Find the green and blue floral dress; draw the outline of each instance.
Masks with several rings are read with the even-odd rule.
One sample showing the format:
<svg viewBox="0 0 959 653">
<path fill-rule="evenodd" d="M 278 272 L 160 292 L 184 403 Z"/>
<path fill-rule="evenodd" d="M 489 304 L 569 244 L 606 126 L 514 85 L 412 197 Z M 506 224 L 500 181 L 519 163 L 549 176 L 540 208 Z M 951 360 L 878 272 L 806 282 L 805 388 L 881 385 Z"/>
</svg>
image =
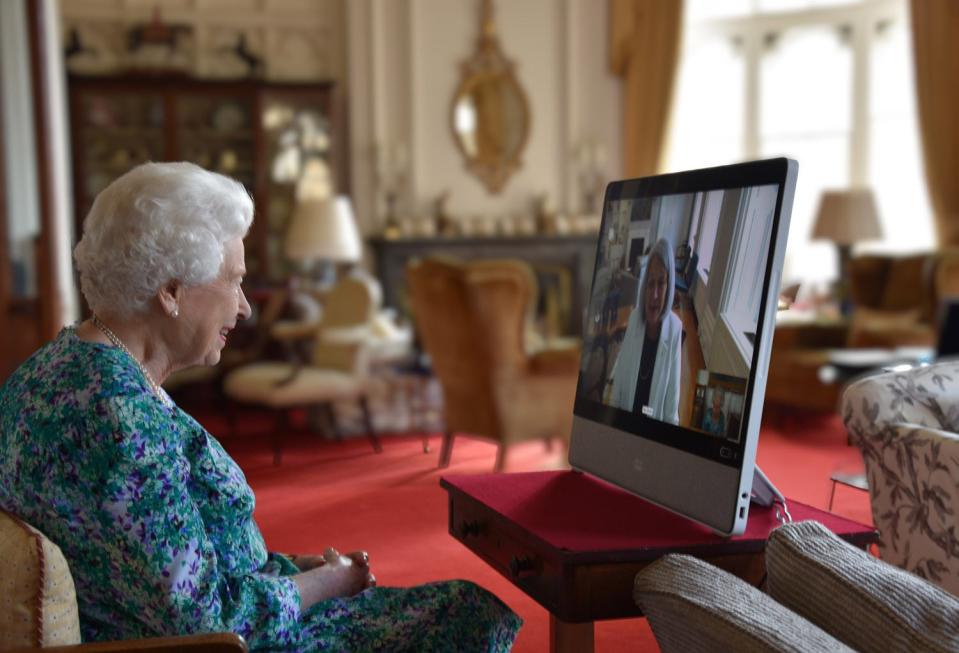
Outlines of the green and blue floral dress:
<svg viewBox="0 0 959 653">
<path fill-rule="evenodd" d="M 84 641 L 230 630 L 245 637 L 253 650 L 338 651 L 508 651 L 522 622 L 495 596 L 467 581 L 449 581 L 408 588 L 372 588 L 350 598 L 324 601 L 301 613 L 299 592 L 290 575 L 299 571 L 286 557 L 269 553 L 253 517 L 254 497 L 241 470 L 211 435 L 179 408 L 166 406 L 153 394 L 136 362 L 120 349 L 79 339 L 73 328 L 67 328 L 20 367 L 0 390 L 0 506 L 37 527 L 59 545 L 70 565 L 77 590 Z"/>
</svg>

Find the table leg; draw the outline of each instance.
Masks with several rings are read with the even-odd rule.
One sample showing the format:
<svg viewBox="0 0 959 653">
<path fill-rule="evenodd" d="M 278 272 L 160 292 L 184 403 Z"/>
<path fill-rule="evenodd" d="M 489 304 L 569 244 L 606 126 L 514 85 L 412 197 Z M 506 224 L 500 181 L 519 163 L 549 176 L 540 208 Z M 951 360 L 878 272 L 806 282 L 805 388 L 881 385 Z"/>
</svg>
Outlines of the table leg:
<svg viewBox="0 0 959 653">
<path fill-rule="evenodd" d="M 594 622 L 580 623 L 573 624 L 565 622 L 550 613 L 550 653 L 594 653 Z"/>
</svg>

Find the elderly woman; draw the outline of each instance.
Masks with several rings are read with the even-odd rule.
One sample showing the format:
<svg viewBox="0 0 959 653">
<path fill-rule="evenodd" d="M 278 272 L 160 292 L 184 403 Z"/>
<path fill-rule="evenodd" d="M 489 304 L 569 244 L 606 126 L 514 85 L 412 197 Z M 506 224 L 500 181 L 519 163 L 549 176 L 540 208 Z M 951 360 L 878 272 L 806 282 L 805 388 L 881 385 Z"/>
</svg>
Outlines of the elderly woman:
<svg viewBox="0 0 959 653">
<path fill-rule="evenodd" d="M 711 408 L 707 410 L 702 421 L 702 430 L 713 435 L 724 436 L 726 428 L 723 406 L 725 394 L 721 388 L 714 388 L 713 391 Z"/>
<path fill-rule="evenodd" d="M 245 636 L 253 650 L 509 650 L 521 620 L 496 598 L 471 583 L 455 581 L 410 588 L 377 588 L 365 552 L 341 555 L 331 548 L 322 556 L 287 557 L 268 552 L 253 517 L 254 497 L 241 470 L 209 433 L 173 403 L 161 386 L 168 374 L 192 365 L 215 365 L 236 323 L 251 314 L 241 286 L 245 272 L 243 239 L 252 221 L 253 205 L 242 184 L 187 163 L 140 165 L 114 182 L 95 199 L 75 254 L 83 293 L 93 313 L 89 320 L 65 329 L 21 366 L 0 390 L 0 506 L 38 527 L 62 548 L 75 579 L 84 639 L 91 640 L 230 630 Z"/>
<path fill-rule="evenodd" d="M 682 324 L 679 318 L 671 311 L 674 291 L 674 261 L 671 243 L 666 239 L 660 239 L 653 247 L 638 291 L 638 305 L 630 315 L 625 335 L 611 374 L 606 403 L 624 410 L 639 412 L 652 418 L 678 424 Z"/>
</svg>

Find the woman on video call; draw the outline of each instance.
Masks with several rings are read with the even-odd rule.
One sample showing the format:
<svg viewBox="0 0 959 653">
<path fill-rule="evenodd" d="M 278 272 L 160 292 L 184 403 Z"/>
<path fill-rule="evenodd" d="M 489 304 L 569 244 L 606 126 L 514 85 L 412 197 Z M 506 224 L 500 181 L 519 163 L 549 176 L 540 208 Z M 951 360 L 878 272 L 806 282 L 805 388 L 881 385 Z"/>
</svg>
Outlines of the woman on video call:
<svg viewBox="0 0 959 653">
<path fill-rule="evenodd" d="M 632 311 L 622 345 L 613 368 L 607 393 L 607 404 L 626 410 L 641 412 L 643 407 L 648 407 L 647 416 L 672 423 L 678 423 L 681 342 L 682 326 L 680 319 L 671 311 L 673 301 L 675 272 L 672 246 L 668 239 L 662 238 L 653 246 L 640 287 L 637 309 Z"/>
<path fill-rule="evenodd" d="M 715 388 L 713 392 L 711 409 L 706 412 L 702 422 L 702 430 L 713 435 L 722 436 L 725 434 L 725 418 L 723 413 L 724 391 L 720 388 Z"/>
</svg>

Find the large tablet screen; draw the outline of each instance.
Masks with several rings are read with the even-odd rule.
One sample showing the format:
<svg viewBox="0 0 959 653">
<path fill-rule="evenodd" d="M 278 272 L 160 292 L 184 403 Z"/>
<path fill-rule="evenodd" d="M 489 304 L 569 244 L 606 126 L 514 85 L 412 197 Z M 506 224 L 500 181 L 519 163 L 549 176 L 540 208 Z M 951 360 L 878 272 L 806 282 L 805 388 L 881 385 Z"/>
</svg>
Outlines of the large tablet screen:
<svg viewBox="0 0 959 653">
<path fill-rule="evenodd" d="M 589 421 L 736 468 L 744 463 L 751 414 L 764 393 L 768 352 L 760 358 L 760 343 L 768 346 L 772 327 L 767 305 L 777 294 L 789 210 L 781 211 L 786 192 L 789 163 L 793 163 L 791 183 L 795 180 L 794 162 L 775 160 L 611 183 L 607 189 L 584 335 L 584 346 L 574 412 L 580 429 Z"/>
</svg>

